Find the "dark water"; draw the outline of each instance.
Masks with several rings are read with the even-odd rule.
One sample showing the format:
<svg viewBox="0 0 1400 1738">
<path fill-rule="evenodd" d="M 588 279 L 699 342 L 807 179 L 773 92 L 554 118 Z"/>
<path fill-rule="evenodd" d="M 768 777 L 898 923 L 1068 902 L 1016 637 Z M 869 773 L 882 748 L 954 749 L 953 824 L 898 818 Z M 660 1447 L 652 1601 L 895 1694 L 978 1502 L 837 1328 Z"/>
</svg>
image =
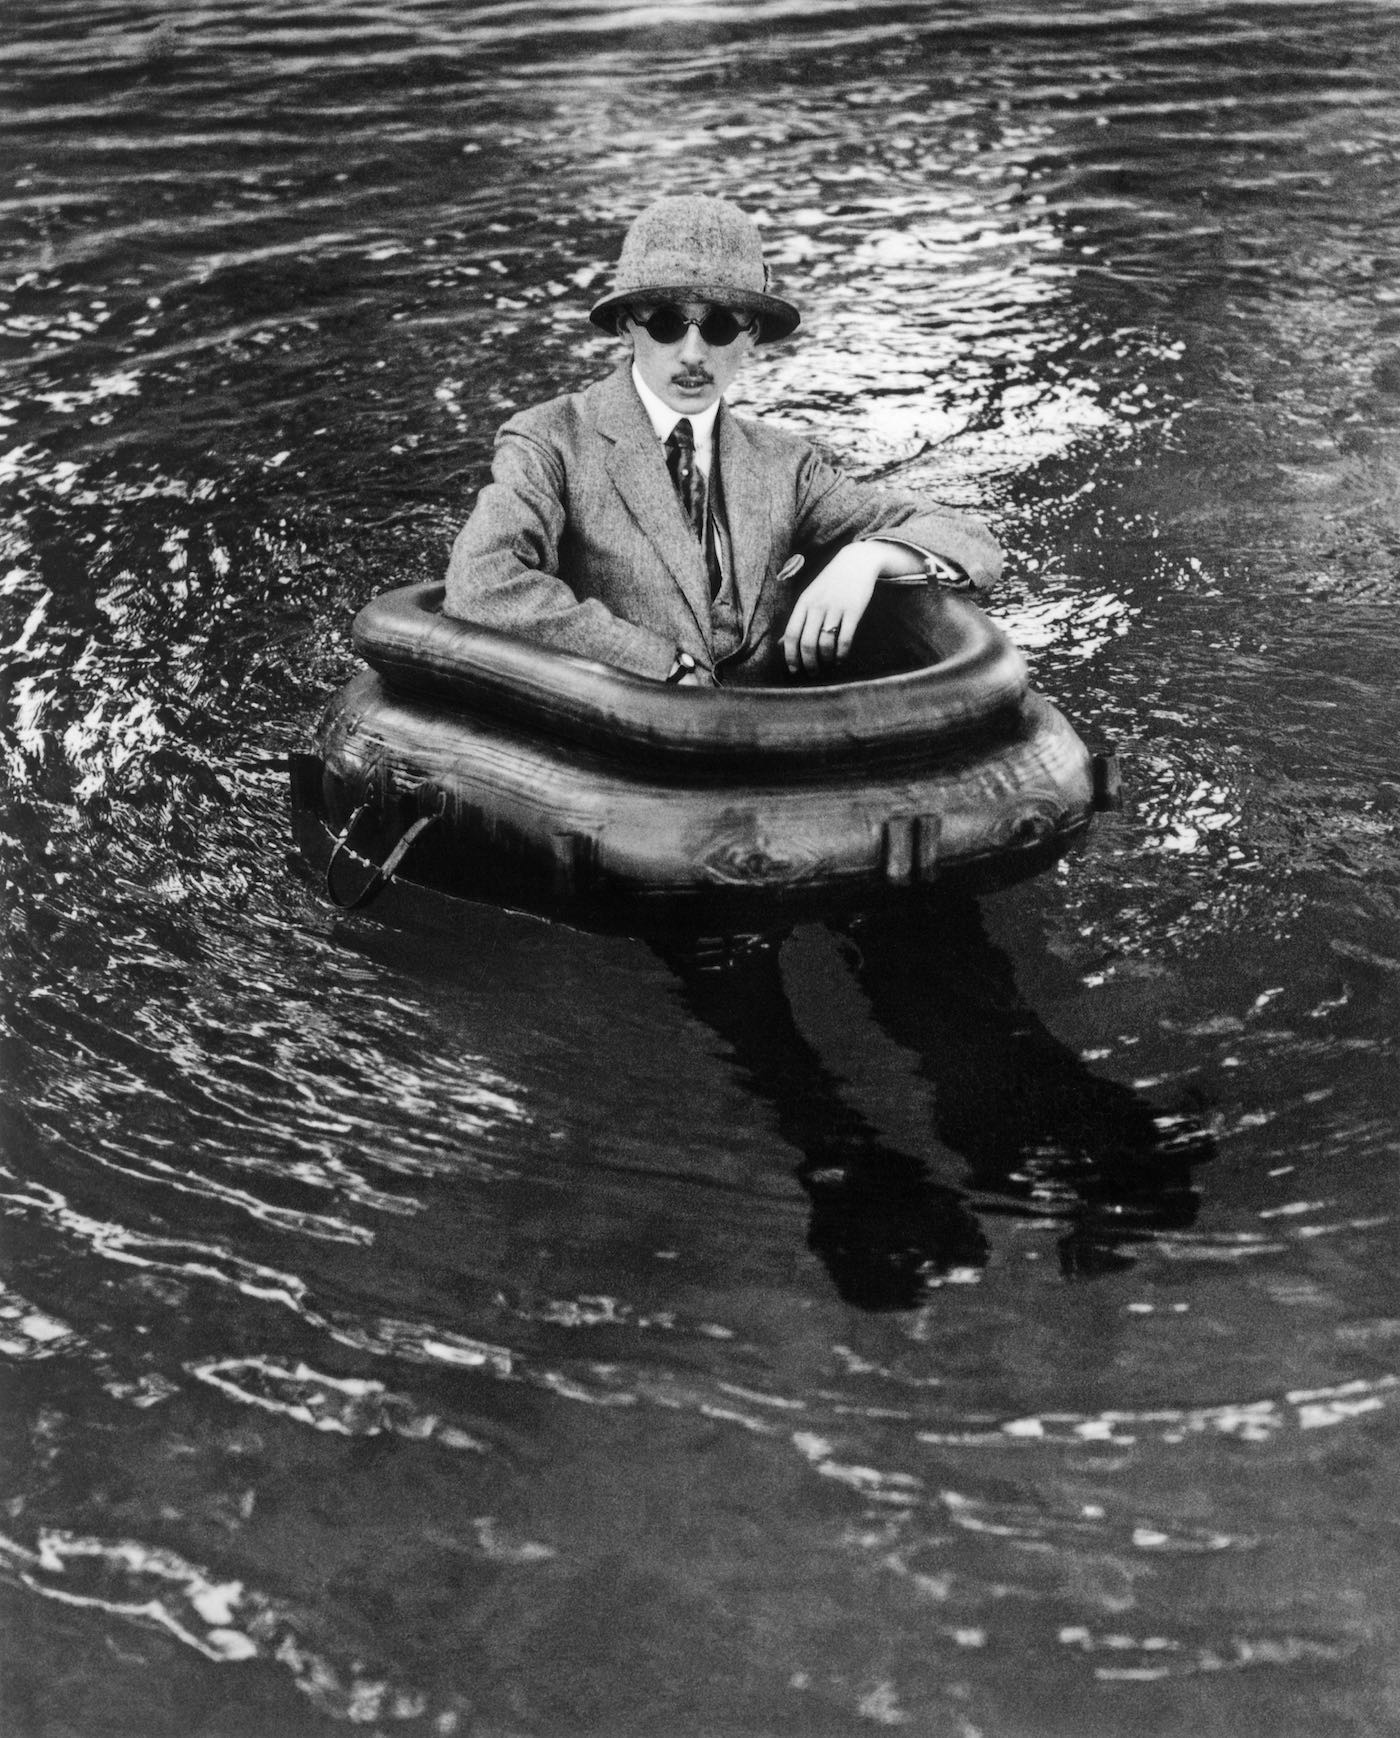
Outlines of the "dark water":
<svg viewBox="0 0 1400 1738">
<path fill-rule="evenodd" d="M 845 1735 L 885 1727 L 946 1738 L 1400 1731 L 1397 1009 L 1400 1004 L 1400 196 L 1400 13 L 1378 3 L 974 4 L 261 4 L 7 0 L 0 23 L 3 198 L 0 606 L 4 872 L 3 1727 L 17 1738 L 280 1738 L 284 1733 Z M 289 866 L 282 763 L 348 669 L 351 612 L 386 584 L 438 576 L 504 413 L 601 373 L 612 350 L 582 319 L 634 211 L 697 182 L 757 211 L 805 330 L 745 377 L 751 406 L 827 436 L 854 465 L 986 507 L 1013 555 L 999 611 L 1085 736 L 1118 742 L 1131 801 L 1063 871 L 965 912 L 801 931 L 727 970 L 485 909 L 428 936 L 332 916 Z"/>
</svg>

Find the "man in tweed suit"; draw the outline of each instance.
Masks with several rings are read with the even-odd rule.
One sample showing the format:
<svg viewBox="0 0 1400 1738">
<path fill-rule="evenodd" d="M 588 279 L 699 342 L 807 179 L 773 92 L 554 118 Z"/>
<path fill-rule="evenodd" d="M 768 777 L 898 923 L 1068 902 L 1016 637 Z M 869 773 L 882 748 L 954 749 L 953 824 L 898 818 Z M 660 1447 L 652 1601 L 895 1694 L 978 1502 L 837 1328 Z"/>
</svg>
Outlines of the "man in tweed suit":
<svg viewBox="0 0 1400 1738">
<path fill-rule="evenodd" d="M 799 323 L 797 308 L 769 292 L 759 233 L 745 214 L 723 200 L 696 195 L 661 200 L 640 215 L 626 235 L 613 289 L 590 310 L 593 323 L 624 338 L 630 353 L 607 379 L 512 417 L 498 433 L 492 476 L 452 551 L 444 607 L 452 615 L 657 680 L 694 684 L 762 683 L 840 669 L 876 583 L 988 585 L 999 573 L 1001 552 L 981 522 L 920 497 L 859 484 L 844 476 L 804 440 L 728 410 L 723 397 L 756 344 L 789 336 Z"/>
</svg>

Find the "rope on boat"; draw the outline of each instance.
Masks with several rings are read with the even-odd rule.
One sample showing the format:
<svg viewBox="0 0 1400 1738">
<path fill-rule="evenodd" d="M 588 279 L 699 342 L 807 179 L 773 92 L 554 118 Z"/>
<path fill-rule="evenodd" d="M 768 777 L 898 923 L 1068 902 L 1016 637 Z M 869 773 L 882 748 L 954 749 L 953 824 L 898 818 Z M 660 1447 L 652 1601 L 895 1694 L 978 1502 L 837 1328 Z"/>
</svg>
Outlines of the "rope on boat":
<svg viewBox="0 0 1400 1738">
<path fill-rule="evenodd" d="M 446 792 L 440 792 L 437 807 L 431 812 L 420 816 L 403 833 L 382 864 L 373 866 L 373 874 L 353 898 L 343 899 L 336 893 L 333 883 L 335 866 L 342 853 L 346 852 L 364 862 L 369 861 L 349 849 L 349 840 L 358 822 L 373 805 L 373 799 L 367 799 L 356 808 L 336 841 L 326 867 L 324 880 L 326 897 L 342 911 L 352 911 L 363 906 L 390 882 L 409 849 L 421 834 L 444 815 L 447 802 Z"/>
</svg>

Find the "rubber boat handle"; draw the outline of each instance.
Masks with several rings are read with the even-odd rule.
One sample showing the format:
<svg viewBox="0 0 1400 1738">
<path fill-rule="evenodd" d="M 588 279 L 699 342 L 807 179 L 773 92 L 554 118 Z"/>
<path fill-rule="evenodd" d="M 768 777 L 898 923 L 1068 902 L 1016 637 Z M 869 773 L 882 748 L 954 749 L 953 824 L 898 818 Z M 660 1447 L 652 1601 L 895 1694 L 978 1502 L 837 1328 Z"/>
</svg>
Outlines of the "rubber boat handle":
<svg viewBox="0 0 1400 1738">
<path fill-rule="evenodd" d="M 1092 754 L 1092 767 L 1094 807 L 1100 812 L 1121 810 L 1123 804 L 1121 770 L 1116 752 L 1111 747 Z"/>
<path fill-rule="evenodd" d="M 435 810 L 416 819 L 403 833 L 382 863 L 374 866 L 373 874 L 353 898 L 343 899 L 336 893 L 333 883 L 335 866 L 341 855 L 349 849 L 349 840 L 358 822 L 372 805 L 372 801 L 368 799 L 357 807 L 337 839 L 326 867 L 324 878 L 325 893 L 330 902 L 343 911 L 351 911 L 362 907 L 390 881 L 410 848 L 420 835 L 443 815 L 447 801 L 445 792 L 440 794 L 438 806 Z"/>
</svg>

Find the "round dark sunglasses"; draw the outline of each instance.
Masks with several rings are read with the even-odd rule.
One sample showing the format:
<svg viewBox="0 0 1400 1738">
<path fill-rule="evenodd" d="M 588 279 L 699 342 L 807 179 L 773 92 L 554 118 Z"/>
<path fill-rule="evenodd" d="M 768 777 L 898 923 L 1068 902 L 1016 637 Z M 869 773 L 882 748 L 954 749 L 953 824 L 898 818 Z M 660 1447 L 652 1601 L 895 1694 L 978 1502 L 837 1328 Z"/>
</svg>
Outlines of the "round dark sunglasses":
<svg viewBox="0 0 1400 1738">
<path fill-rule="evenodd" d="M 661 345 L 672 345 L 681 340 L 691 325 L 696 326 L 706 344 L 715 347 L 726 347 L 736 339 L 740 332 L 749 329 L 747 322 L 728 309 L 720 307 L 713 308 L 699 321 L 691 320 L 675 305 L 663 305 L 653 311 L 648 318 L 640 322 L 653 340 Z"/>
</svg>

